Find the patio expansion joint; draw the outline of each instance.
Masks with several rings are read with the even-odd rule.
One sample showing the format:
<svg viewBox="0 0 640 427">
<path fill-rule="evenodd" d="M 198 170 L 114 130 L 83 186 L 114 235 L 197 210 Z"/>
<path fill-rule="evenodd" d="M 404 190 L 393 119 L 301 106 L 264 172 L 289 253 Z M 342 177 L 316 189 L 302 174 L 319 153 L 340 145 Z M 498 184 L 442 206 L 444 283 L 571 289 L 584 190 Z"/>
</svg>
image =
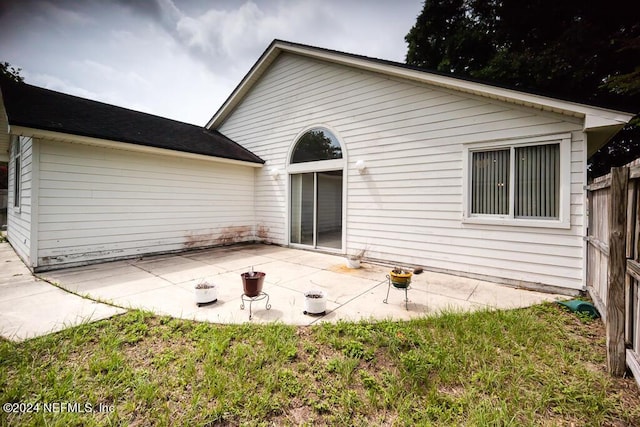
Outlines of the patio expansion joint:
<svg viewBox="0 0 640 427">
<path fill-rule="evenodd" d="M 59 284 L 37 274 L 33 273 L 32 275 L 35 279 L 40 280 L 50 285 L 55 288 L 64 292 L 94 303 L 101 304 L 128 311 L 129 308 L 117 304 L 110 300 L 105 300 L 91 296 L 90 294 L 81 294 L 77 292 L 72 291 Z M 51 291 L 46 291 L 46 293 Z"/>
<path fill-rule="evenodd" d="M 325 314 L 319 316 L 315 316 L 311 321 L 305 324 L 307 326 L 311 326 L 319 322 L 324 318 L 331 313 L 335 312 L 341 308 L 345 305 L 351 302 L 384 283 L 388 283 L 386 279 L 377 283 L 371 287 L 358 294 L 357 294 L 348 300 L 340 304 L 334 301 L 332 302 L 336 303 L 336 307 L 330 310 L 327 310 Z M 295 291 L 303 294 L 305 292 L 294 289 L 288 288 L 284 286 L 280 285 L 275 285 L 282 288 Z M 322 285 L 312 282 L 315 286 L 320 286 Z"/>
<path fill-rule="evenodd" d="M 358 294 L 354 295 L 353 297 L 339 305 L 333 310 L 331 311 L 335 311 L 341 308 L 345 305 L 351 302 L 381 285 L 384 284 L 388 283 L 387 279 L 384 279 L 384 280 L 377 283 L 371 287 Z M 338 304 L 337 301 L 336 304 Z"/>
<path fill-rule="evenodd" d="M 275 282 L 268 281 L 265 277 L 265 283 L 271 285 L 277 286 L 284 289 L 297 292 L 303 293 L 307 290 L 301 290 L 295 287 L 286 286 L 287 284 L 294 283 L 300 279 L 318 273 L 316 272 L 309 272 L 300 275 L 294 278 L 285 280 L 279 280 Z M 322 286 L 314 282 L 310 280 L 315 286 Z"/>
<path fill-rule="evenodd" d="M 170 285 L 179 286 L 179 284 L 171 281 L 165 278 L 160 275 L 154 273 L 149 270 L 143 268 L 138 265 L 133 264 L 129 264 L 134 267 L 139 269 L 155 277 L 168 283 L 167 287 L 168 286 Z"/>
<path fill-rule="evenodd" d="M 10 298 L 6 298 L 0 299 L 0 303 L 5 302 L 10 302 L 24 297 L 25 295 L 31 297 L 35 297 L 40 296 L 44 294 L 49 293 L 53 291 L 53 289 L 43 289 L 43 290 L 23 295 L 16 295 Z M 53 286 L 68 292 L 73 293 L 65 289 L 55 285 L 46 281 L 45 282 Z"/>
<path fill-rule="evenodd" d="M 479 285 L 480 284 L 476 283 L 473 289 L 469 295 L 465 300 L 470 302 L 470 298 L 474 295 Z M 484 303 L 483 305 L 485 305 Z"/>
</svg>

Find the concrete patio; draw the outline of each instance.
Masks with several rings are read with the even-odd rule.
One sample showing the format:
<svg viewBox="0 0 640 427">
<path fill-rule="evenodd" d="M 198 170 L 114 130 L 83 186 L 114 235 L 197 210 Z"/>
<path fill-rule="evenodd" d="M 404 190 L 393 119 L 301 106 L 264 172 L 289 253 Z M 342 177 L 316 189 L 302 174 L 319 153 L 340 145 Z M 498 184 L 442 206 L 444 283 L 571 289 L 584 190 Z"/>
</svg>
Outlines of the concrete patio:
<svg viewBox="0 0 640 427">
<path fill-rule="evenodd" d="M 40 277 L 67 290 L 68 302 L 63 298 L 56 302 L 57 313 L 66 313 L 64 325 L 72 325 L 74 319 L 93 320 L 122 312 L 125 308 L 138 308 L 174 317 L 219 323 L 241 323 L 249 321 L 249 305 L 241 309 L 242 282 L 239 274 L 252 268 L 266 273 L 263 291 L 270 296 L 271 310 L 265 310 L 265 300 L 253 302 L 253 323 L 279 322 L 297 325 L 310 325 L 317 322 L 344 320 L 379 319 L 404 320 L 446 310 L 472 310 L 486 308 L 515 308 L 567 298 L 566 296 L 516 289 L 484 281 L 426 271 L 414 277 L 408 293 L 408 306 L 405 310 L 404 291 L 391 287 L 387 304 L 383 303 L 388 290 L 387 276 L 390 267 L 366 263 L 359 269 L 346 269 L 343 257 L 270 245 L 241 245 L 111 262 L 42 273 Z M 22 277 L 17 281 L 5 274 L 0 280 L 11 282 L 0 285 L 1 323 L 8 308 L 14 313 L 24 313 L 23 336 L 32 336 L 47 332 L 42 328 L 26 331 L 31 323 L 52 324 L 45 319 L 49 313 L 33 309 L 52 297 L 44 292 L 65 293 L 50 284 L 31 278 L 29 283 L 23 283 Z M 313 289 L 323 289 L 327 295 L 327 313 L 323 316 L 304 315 L 304 292 Z M 195 304 L 193 287 L 204 278 L 218 284 L 218 302 L 200 307 Z M 97 315 L 88 318 L 74 305 L 78 299 L 92 305 Z M 33 294 L 31 282 L 37 282 L 40 294 Z M 6 324 L 0 323 L 0 331 L 6 336 Z M 9 245 L 3 243 L 2 247 L 11 250 Z M 13 265 L 20 260 L 14 255 Z"/>
<path fill-rule="evenodd" d="M 33 276 L 28 268 L 22 262 L 8 243 L 0 243 L 0 336 L 15 341 L 20 341 L 34 337 L 44 335 L 86 322 L 90 322 L 111 317 L 127 310 L 101 303 L 69 293 Z"/>
</svg>

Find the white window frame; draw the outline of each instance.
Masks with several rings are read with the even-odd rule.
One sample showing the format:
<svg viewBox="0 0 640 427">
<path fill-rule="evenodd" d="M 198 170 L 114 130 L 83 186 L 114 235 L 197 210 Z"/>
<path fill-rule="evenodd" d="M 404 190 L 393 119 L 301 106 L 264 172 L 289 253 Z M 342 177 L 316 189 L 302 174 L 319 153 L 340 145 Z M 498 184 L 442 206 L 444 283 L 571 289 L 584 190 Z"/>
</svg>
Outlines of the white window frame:
<svg viewBox="0 0 640 427">
<path fill-rule="evenodd" d="M 286 185 L 285 189 L 286 199 L 286 205 L 284 222 L 285 240 L 289 246 L 294 248 L 309 249 L 313 247 L 306 245 L 291 243 L 291 180 L 290 176 L 294 174 L 324 172 L 336 170 L 342 170 L 342 237 L 341 250 L 325 247 L 315 248 L 315 235 L 313 249 L 322 251 L 346 254 L 347 252 L 346 230 L 347 218 L 347 182 L 348 176 L 347 172 L 348 158 L 345 144 L 337 131 L 332 127 L 323 123 L 319 123 L 306 127 L 299 132 L 294 139 L 288 150 L 286 158 L 287 162 L 285 167 L 286 173 Z M 336 139 L 342 150 L 342 158 L 298 163 L 291 163 L 293 157 L 293 153 L 301 137 L 309 131 L 317 128 L 325 129 L 330 132 Z M 317 195 L 317 189 L 314 176 L 314 199 Z M 314 231 L 316 228 L 316 213 L 314 211 Z M 318 202 L 315 199 L 314 204 Z"/>
<path fill-rule="evenodd" d="M 22 158 L 22 149 L 21 138 L 16 135 L 13 139 L 13 170 L 13 188 L 12 186 L 13 201 L 12 206 L 15 213 L 21 213 L 22 199 L 21 201 L 22 191 L 22 171 L 23 167 Z"/>
<path fill-rule="evenodd" d="M 561 228 L 570 229 L 571 177 L 571 134 L 567 133 L 506 140 L 500 140 L 463 144 L 463 224 L 499 225 L 529 227 Z M 518 218 L 514 217 L 515 191 L 515 158 L 514 153 L 516 148 L 528 146 L 542 145 L 559 144 L 560 150 L 560 159 L 559 214 L 557 219 L 541 218 Z M 472 176 L 471 170 L 472 164 L 471 156 L 475 152 L 487 151 L 501 149 L 511 149 L 509 176 L 509 213 L 505 215 L 471 214 Z"/>
</svg>

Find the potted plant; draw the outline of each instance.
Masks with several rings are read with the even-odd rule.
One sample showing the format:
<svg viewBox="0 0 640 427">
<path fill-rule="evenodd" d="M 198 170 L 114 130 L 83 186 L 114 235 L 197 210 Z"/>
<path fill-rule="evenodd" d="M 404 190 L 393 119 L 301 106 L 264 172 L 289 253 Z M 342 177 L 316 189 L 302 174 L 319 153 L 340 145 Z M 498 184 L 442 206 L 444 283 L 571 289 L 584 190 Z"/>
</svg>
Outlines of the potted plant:
<svg viewBox="0 0 640 427">
<path fill-rule="evenodd" d="M 326 310 L 326 293 L 321 290 L 311 290 L 304 293 L 305 298 L 304 309 L 303 314 L 309 314 L 316 315 L 325 314 Z"/>
<path fill-rule="evenodd" d="M 364 248 L 360 250 L 347 256 L 346 262 L 346 266 L 349 268 L 356 269 L 360 268 L 360 263 L 361 261 L 364 257 L 366 253 L 366 248 Z"/>
<path fill-rule="evenodd" d="M 243 291 L 245 296 L 251 297 L 255 297 L 259 295 L 262 291 L 263 284 L 266 273 L 262 272 L 255 272 L 252 267 L 251 271 L 247 272 L 241 274 L 243 285 Z"/>
<path fill-rule="evenodd" d="M 391 283 L 394 287 L 399 288 L 406 288 L 410 285 L 412 276 L 412 271 L 403 269 L 396 266 L 390 273 L 390 277 Z"/>
<path fill-rule="evenodd" d="M 217 285 L 214 283 L 205 280 L 201 280 L 195 287 L 195 300 L 197 305 L 200 306 L 207 304 L 213 303 L 217 301 Z"/>
</svg>

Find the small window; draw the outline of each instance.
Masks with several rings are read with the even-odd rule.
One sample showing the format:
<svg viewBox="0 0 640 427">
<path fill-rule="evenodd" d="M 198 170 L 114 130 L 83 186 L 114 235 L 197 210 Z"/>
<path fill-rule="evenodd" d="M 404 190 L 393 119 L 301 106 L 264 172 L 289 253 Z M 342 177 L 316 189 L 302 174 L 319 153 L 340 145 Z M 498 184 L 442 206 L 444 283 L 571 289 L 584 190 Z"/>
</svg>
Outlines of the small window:
<svg viewBox="0 0 640 427">
<path fill-rule="evenodd" d="M 0 162 L 0 190 L 7 190 L 8 188 L 8 164 L 6 163 Z"/>
<path fill-rule="evenodd" d="M 561 162 L 567 163 L 570 159 L 570 139 L 551 140 L 539 138 L 531 138 L 528 144 L 524 141 L 507 146 L 497 143 L 477 144 L 466 149 L 468 162 L 467 177 L 467 207 L 469 214 L 465 218 L 466 222 L 495 223 L 499 220 L 506 224 L 535 226 L 535 222 L 541 220 L 560 221 L 564 227 L 568 226 L 569 194 L 561 192 Z M 563 172 L 567 182 L 570 178 L 566 164 Z"/>
<path fill-rule="evenodd" d="M 508 215 L 512 204 L 515 218 L 557 219 L 559 215 L 560 163 L 560 153 L 559 144 L 548 144 L 489 151 L 472 152 L 471 213 L 475 215 Z M 513 203 L 510 202 L 510 185 L 512 177 L 514 186 Z M 514 166 L 510 160 L 512 150 L 515 157 Z"/>
<path fill-rule="evenodd" d="M 20 207 L 21 197 L 21 177 L 22 173 L 21 166 L 21 148 L 20 143 L 18 138 L 14 138 L 14 178 L 13 182 L 14 186 L 13 201 L 13 205 L 16 209 Z"/>
<path fill-rule="evenodd" d="M 298 141 L 293 151 L 291 163 L 302 163 L 316 161 L 338 159 L 342 159 L 342 150 L 335 136 L 330 132 L 322 128 L 315 128 L 306 132 Z"/>
</svg>

